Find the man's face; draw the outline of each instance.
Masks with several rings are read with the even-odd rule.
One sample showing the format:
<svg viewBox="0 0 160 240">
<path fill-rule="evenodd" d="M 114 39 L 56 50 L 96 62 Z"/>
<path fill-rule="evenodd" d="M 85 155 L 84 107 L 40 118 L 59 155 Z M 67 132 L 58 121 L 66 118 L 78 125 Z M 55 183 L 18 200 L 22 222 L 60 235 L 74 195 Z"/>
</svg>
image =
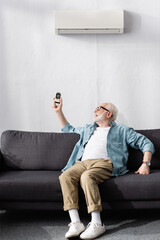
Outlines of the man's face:
<svg viewBox="0 0 160 240">
<path fill-rule="evenodd" d="M 107 108 L 107 104 L 103 103 L 100 105 L 100 106 L 95 109 L 94 114 L 94 120 L 97 124 L 97 122 L 101 122 L 107 120 L 106 116 L 107 114 L 107 112 L 109 112 Z"/>
</svg>

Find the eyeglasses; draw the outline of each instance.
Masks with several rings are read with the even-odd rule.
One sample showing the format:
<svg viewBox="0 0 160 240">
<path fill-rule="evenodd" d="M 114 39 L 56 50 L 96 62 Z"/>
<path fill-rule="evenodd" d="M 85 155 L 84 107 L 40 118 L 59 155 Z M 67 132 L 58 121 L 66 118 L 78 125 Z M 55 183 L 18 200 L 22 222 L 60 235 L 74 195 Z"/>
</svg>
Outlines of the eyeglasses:
<svg viewBox="0 0 160 240">
<path fill-rule="evenodd" d="M 110 112 L 110 111 L 102 106 L 100 106 L 96 108 L 99 112 L 100 109 L 103 109 L 109 112 Z"/>
</svg>

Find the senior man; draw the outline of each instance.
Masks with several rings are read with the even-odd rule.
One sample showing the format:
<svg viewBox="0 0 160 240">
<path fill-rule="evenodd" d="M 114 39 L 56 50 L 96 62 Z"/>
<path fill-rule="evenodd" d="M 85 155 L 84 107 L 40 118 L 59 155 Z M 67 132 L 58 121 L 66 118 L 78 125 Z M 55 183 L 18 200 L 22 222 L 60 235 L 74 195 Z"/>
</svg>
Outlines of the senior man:
<svg viewBox="0 0 160 240">
<path fill-rule="evenodd" d="M 64 206 L 64 211 L 68 211 L 71 221 L 68 232 L 65 235 L 66 238 L 70 238 L 78 236 L 82 239 L 94 239 L 105 232 L 105 225 L 102 223 L 100 213 L 102 209 L 101 199 L 98 184 L 99 184 L 113 176 L 118 176 L 127 174 L 128 146 L 139 149 L 144 153 L 142 165 L 135 173 L 142 174 L 150 174 L 150 166 L 152 155 L 154 152 L 154 147 L 152 143 L 149 139 L 130 128 L 124 125 L 117 125 L 115 122 L 118 112 L 116 107 L 111 103 L 103 103 L 94 110 L 94 123 L 85 125 L 84 127 L 79 127 L 75 128 L 69 124 L 64 115 L 62 109 L 62 97 L 58 106 L 55 103 L 55 98 L 53 101 L 53 108 L 57 114 L 63 132 L 68 133 L 76 133 L 80 134 L 80 139 L 75 146 L 66 166 L 64 167 L 63 172 L 59 177 L 63 196 Z M 84 193 L 88 210 L 88 213 L 91 213 L 91 220 L 86 229 L 81 221 L 78 212 L 79 207 L 78 204 L 78 185 L 79 181 Z"/>
</svg>

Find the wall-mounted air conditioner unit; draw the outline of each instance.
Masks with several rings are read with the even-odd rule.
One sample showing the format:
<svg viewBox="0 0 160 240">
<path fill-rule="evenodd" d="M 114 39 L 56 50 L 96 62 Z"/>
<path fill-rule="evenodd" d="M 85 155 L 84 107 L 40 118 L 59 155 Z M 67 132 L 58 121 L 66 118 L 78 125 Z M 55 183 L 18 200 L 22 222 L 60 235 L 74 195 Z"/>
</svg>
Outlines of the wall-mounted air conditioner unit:
<svg viewBox="0 0 160 240">
<path fill-rule="evenodd" d="M 119 34 L 124 32 L 124 11 L 122 10 L 76 10 L 72 11 L 68 10 L 58 10 L 56 11 L 55 12 L 55 29 L 57 34 Z"/>
</svg>

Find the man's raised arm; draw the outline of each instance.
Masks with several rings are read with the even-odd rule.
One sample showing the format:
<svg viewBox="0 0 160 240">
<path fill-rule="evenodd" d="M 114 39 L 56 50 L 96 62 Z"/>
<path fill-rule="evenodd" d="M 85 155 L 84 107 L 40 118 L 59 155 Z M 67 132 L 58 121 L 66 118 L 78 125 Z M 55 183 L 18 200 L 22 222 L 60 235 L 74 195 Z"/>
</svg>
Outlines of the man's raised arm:
<svg viewBox="0 0 160 240">
<path fill-rule="evenodd" d="M 62 128 L 66 127 L 65 126 L 68 122 L 65 117 L 63 113 L 62 108 L 63 102 L 61 97 L 60 100 L 60 104 L 57 106 L 55 103 L 55 98 L 53 99 L 53 103 L 52 107 L 56 113 L 58 117 L 61 127 Z"/>
</svg>

